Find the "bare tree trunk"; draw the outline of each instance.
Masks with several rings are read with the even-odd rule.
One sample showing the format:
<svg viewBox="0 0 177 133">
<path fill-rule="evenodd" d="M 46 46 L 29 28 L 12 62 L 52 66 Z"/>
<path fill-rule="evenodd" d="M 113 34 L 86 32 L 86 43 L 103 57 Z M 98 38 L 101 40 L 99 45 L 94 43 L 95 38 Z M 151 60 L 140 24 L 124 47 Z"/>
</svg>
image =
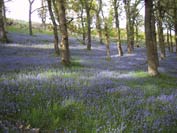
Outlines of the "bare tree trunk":
<svg viewBox="0 0 177 133">
<path fill-rule="evenodd" d="M 84 4 L 82 0 L 80 0 L 82 6 L 81 9 L 82 7 L 81 12 L 81 18 L 82 32 L 82 41 L 83 45 L 86 45 L 86 34 L 84 22 L 84 18 L 83 13 L 84 15 Z"/>
<path fill-rule="evenodd" d="M 61 53 L 60 51 L 61 55 L 61 59 L 63 64 L 65 65 L 69 65 L 70 63 L 70 56 L 69 45 L 68 38 L 67 23 L 65 11 L 65 5 L 64 0 L 58 0 L 57 3 L 58 7 L 59 11 L 58 9 L 58 14 L 60 22 L 61 36 L 62 36 L 61 41 L 60 47 Z"/>
<path fill-rule="evenodd" d="M 170 43 L 171 51 L 172 53 L 174 48 L 173 47 L 173 43 L 172 32 L 172 28 L 170 24 Z"/>
<path fill-rule="evenodd" d="M 98 32 L 99 38 L 99 40 L 100 44 L 104 44 L 103 43 L 102 33 L 100 20 L 99 13 L 96 13 L 96 27 Z"/>
<path fill-rule="evenodd" d="M 97 10 L 96 11 L 96 27 L 98 32 L 100 44 L 103 44 L 102 32 L 101 25 L 101 21 L 100 14 L 102 7 L 102 2 L 103 1 L 99 0 L 99 6 Z"/>
<path fill-rule="evenodd" d="M 106 43 L 106 47 L 107 59 L 110 60 L 111 59 L 110 54 L 110 49 L 109 44 L 110 46 L 110 41 L 108 29 L 107 23 L 105 23 L 105 31 Z"/>
<path fill-rule="evenodd" d="M 177 52 L 177 4 L 176 0 L 174 0 L 174 22 L 175 34 L 175 38 L 176 50 L 176 54 Z"/>
<path fill-rule="evenodd" d="M 154 45 L 155 45 L 154 42 L 152 35 L 153 37 L 153 30 L 152 32 L 153 25 L 152 21 L 153 9 L 153 0 L 145 0 L 145 31 L 146 41 L 147 53 L 148 69 L 148 73 L 153 76 L 155 76 L 159 74 L 157 67 L 158 68 L 156 61 L 156 57 Z"/>
<path fill-rule="evenodd" d="M 131 32 L 130 34 L 131 30 L 130 32 L 131 28 L 130 30 L 131 26 L 130 28 L 131 19 L 130 21 L 131 17 L 130 14 L 130 0 L 124 0 L 124 6 L 126 14 L 126 24 L 127 38 L 127 49 L 129 54 L 132 53 L 131 38 Z"/>
<path fill-rule="evenodd" d="M 162 22 L 163 16 L 162 11 L 161 7 L 162 8 L 159 1 L 158 2 L 158 13 L 157 18 L 158 32 L 159 43 L 160 51 L 160 58 L 163 59 L 166 57 L 165 47 L 164 38 L 163 31 Z"/>
<path fill-rule="evenodd" d="M 115 21 L 117 32 L 117 41 L 116 39 L 117 43 L 117 47 L 118 53 L 119 56 L 123 56 L 123 52 L 121 44 L 120 33 L 119 21 L 118 8 L 119 3 L 116 3 L 119 1 L 115 0 L 114 1 L 113 6 L 114 6 L 115 20 L 117 21 Z"/>
<path fill-rule="evenodd" d="M 139 47 L 139 35 L 138 24 L 136 24 L 135 27 L 136 40 L 136 46 Z"/>
<path fill-rule="evenodd" d="M 166 24 L 167 32 L 167 39 L 166 37 L 167 41 L 168 50 L 170 53 L 171 50 L 169 38 L 169 29 L 167 25 Z"/>
<path fill-rule="evenodd" d="M 54 15 L 52 9 L 52 5 L 51 0 L 47 0 L 49 13 L 53 24 L 53 28 L 54 40 L 54 44 L 55 54 L 58 55 L 60 54 L 58 45 L 59 41 L 58 36 L 58 31 L 57 26 Z"/>
<path fill-rule="evenodd" d="M 5 43 L 9 42 L 8 41 L 5 28 L 5 24 L 4 13 L 3 14 L 4 8 L 3 10 L 4 6 L 4 1 L 2 0 L 0 2 L 0 41 L 4 42 Z"/>
<path fill-rule="evenodd" d="M 155 19 L 154 12 L 152 15 L 152 35 L 154 47 L 154 52 L 156 65 L 159 66 L 159 61 L 158 52 L 157 43 L 156 30 L 156 26 L 155 22 L 156 24 Z"/>
<path fill-rule="evenodd" d="M 31 35 L 33 35 L 32 28 L 32 19 L 31 21 L 32 15 L 32 6 L 35 0 L 28 0 L 29 2 L 29 35 L 33 36 Z"/>
<path fill-rule="evenodd" d="M 85 5 L 86 7 L 87 22 L 87 50 L 91 50 L 91 21 L 90 10 L 90 6 L 87 0 L 86 1 Z"/>
</svg>

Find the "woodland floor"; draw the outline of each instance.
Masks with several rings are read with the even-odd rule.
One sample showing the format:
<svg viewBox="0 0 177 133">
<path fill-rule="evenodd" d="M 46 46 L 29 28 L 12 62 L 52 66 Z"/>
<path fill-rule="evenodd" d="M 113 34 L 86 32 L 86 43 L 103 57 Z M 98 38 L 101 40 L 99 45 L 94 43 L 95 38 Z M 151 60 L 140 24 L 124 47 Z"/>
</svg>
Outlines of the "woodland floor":
<svg viewBox="0 0 177 133">
<path fill-rule="evenodd" d="M 40 66 L 41 67 L 48 67 L 52 65 L 60 65 L 60 57 L 54 57 L 53 43 L 52 42 L 54 37 L 46 35 L 40 35 L 30 36 L 22 34 L 15 33 L 10 33 L 9 36 L 13 43 L 1 45 L 0 52 L 0 72 L 7 72 L 9 71 L 26 69 L 31 66 L 36 67 Z M 89 67 L 101 71 L 107 71 L 112 72 L 116 71 L 122 73 L 123 71 L 127 72 L 138 71 L 147 71 L 146 52 L 145 47 L 135 48 L 134 54 L 127 54 L 126 47 L 127 46 L 123 45 L 124 56 L 120 57 L 117 56 L 117 51 L 115 43 L 111 43 L 110 47 L 111 55 L 111 60 L 109 61 L 106 60 L 106 49 L 104 45 L 100 45 L 95 39 L 92 43 L 92 51 L 87 51 L 85 46 L 81 45 L 76 38 L 70 38 L 70 45 L 71 57 L 74 59 L 78 59 L 81 64 L 87 68 Z M 160 60 L 160 65 L 159 70 L 160 72 L 175 76 L 177 77 L 177 58 L 176 53 L 167 53 L 167 58 L 164 60 Z"/>
<path fill-rule="evenodd" d="M 9 33 L 8 36 L 13 43 L 5 44 L 0 44 L 0 133 L 2 128 L 12 127 L 12 125 L 19 126 L 16 122 L 10 123 L 6 120 L 14 119 L 20 121 L 24 121 L 32 127 L 43 129 L 53 129 L 62 128 L 63 130 L 79 132 L 123 132 L 176 132 L 177 130 L 177 72 L 177 58 L 176 53 L 171 53 L 167 52 L 167 58 L 160 61 L 160 65 L 159 69 L 161 76 L 156 78 L 150 77 L 147 73 L 146 50 L 143 46 L 136 48 L 132 54 L 127 54 L 126 49 L 126 45 L 123 45 L 124 56 L 118 58 L 117 53 L 116 44 L 112 42 L 110 46 L 111 54 L 111 60 L 106 60 L 106 49 L 104 45 L 100 45 L 95 39 L 92 42 L 92 51 L 87 51 L 85 46 L 81 45 L 75 37 L 69 39 L 72 64 L 73 66 L 66 68 L 61 65 L 60 58 L 54 55 L 53 42 L 53 37 L 46 35 L 38 35 L 32 36 L 16 33 Z M 61 114 L 70 115 L 67 118 L 60 116 Z M 61 113 L 55 116 L 55 110 Z M 41 108 L 44 115 L 40 115 Z M 74 108 L 74 113 L 69 109 Z M 12 132 L 18 130 L 13 128 Z M 43 118 L 47 115 L 47 119 Z M 55 108 L 54 103 L 57 103 Z M 48 118 L 51 118 L 49 122 Z"/>
</svg>

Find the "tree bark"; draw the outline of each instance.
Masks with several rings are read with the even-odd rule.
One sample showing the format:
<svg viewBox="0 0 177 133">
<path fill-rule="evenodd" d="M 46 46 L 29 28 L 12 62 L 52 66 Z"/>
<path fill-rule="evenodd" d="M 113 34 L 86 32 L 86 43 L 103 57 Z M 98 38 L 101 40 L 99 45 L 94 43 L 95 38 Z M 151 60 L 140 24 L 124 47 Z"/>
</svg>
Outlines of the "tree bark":
<svg viewBox="0 0 177 133">
<path fill-rule="evenodd" d="M 35 0 L 29 0 L 29 35 L 32 36 L 33 35 L 32 28 L 32 19 L 31 21 L 32 17 L 32 6 Z"/>
<path fill-rule="evenodd" d="M 171 50 L 169 38 L 169 29 L 167 25 L 166 24 L 167 34 L 166 32 L 167 35 L 166 40 L 168 48 L 169 53 Z"/>
<path fill-rule="evenodd" d="M 175 35 L 175 40 L 176 50 L 176 54 L 177 52 L 177 4 L 176 0 L 174 0 L 174 21 Z"/>
<path fill-rule="evenodd" d="M 58 9 L 58 13 L 60 25 L 61 35 L 61 39 L 60 50 L 62 63 L 65 65 L 69 65 L 70 63 L 70 56 L 69 45 L 68 38 L 67 23 L 65 9 L 65 5 L 64 0 L 59 0 L 57 1 Z"/>
<path fill-rule="evenodd" d="M 118 3 L 117 2 L 119 1 L 115 0 L 114 1 L 113 6 L 114 6 L 115 20 L 117 21 L 115 21 L 117 33 L 117 37 L 116 42 L 117 40 L 117 46 L 118 54 L 119 56 L 123 56 L 123 52 L 121 44 L 120 33 L 119 21 L 118 8 L 118 4 L 117 6 Z"/>
<path fill-rule="evenodd" d="M 58 44 L 59 43 L 58 34 L 57 23 L 56 23 L 54 15 L 52 9 L 52 4 L 51 0 L 47 0 L 49 13 L 53 24 L 53 28 L 54 40 L 54 44 L 55 54 L 58 55 L 60 54 Z"/>
<path fill-rule="evenodd" d="M 155 50 L 154 46 L 155 46 L 153 39 L 153 30 L 152 32 L 153 25 L 152 21 L 153 9 L 153 0 L 145 0 L 145 33 L 146 41 L 147 53 L 148 69 L 148 73 L 153 76 L 157 76 L 159 73 L 158 71 L 158 67 L 156 61 L 156 57 Z"/>
<path fill-rule="evenodd" d="M 124 5 L 126 16 L 126 24 L 127 38 L 127 50 L 129 54 L 132 53 L 131 39 L 130 28 L 130 18 L 131 20 L 130 13 L 130 1 L 128 0 L 124 0 L 124 4 L 126 5 Z"/>
<path fill-rule="evenodd" d="M 155 16 L 153 12 L 152 14 L 152 35 L 154 47 L 155 61 L 157 66 L 159 66 L 159 59 L 158 54 L 157 41 L 156 30 L 156 26 L 155 22 L 156 24 L 155 20 Z"/>
<path fill-rule="evenodd" d="M 107 23 L 105 23 L 105 30 L 106 44 L 106 49 L 107 59 L 110 60 L 111 59 L 110 54 L 110 46 L 109 48 L 110 42 L 109 33 Z"/>
<path fill-rule="evenodd" d="M 4 14 L 3 10 L 4 11 L 3 7 L 4 9 L 4 1 L 2 0 L 0 0 L 0 41 L 6 43 L 8 42 L 8 39 L 6 34 L 5 25 L 5 21 L 4 16 L 5 18 Z"/>
<path fill-rule="evenodd" d="M 172 32 L 172 28 L 170 24 L 170 42 L 171 52 L 175 52 L 173 51 L 174 47 L 173 49 L 173 43 Z"/>
<path fill-rule="evenodd" d="M 84 11 L 84 4 L 82 0 L 80 0 L 82 8 L 81 6 L 81 18 L 82 32 L 82 41 L 83 45 L 86 45 L 86 34 L 84 22 L 84 15 L 83 17 Z"/>
<path fill-rule="evenodd" d="M 87 21 L 87 50 L 91 50 L 91 21 L 90 10 L 90 6 L 87 0 L 84 2 L 86 2 L 85 5 L 86 9 Z"/>
<path fill-rule="evenodd" d="M 162 20 L 163 22 L 162 18 L 163 20 L 162 8 L 159 1 L 158 2 L 158 13 L 157 18 L 158 32 L 159 43 L 160 51 L 160 58 L 163 59 L 166 57 L 165 45 L 164 40 L 163 30 L 162 23 L 163 25 Z"/>
<path fill-rule="evenodd" d="M 97 10 L 96 11 L 96 27 L 98 32 L 100 44 L 103 44 L 102 32 L 101 25 L 101 21 L 100 14 L 102 7 L 102 2 L 103 1 L 99 0 L 99 6 Z"/>
</svg>

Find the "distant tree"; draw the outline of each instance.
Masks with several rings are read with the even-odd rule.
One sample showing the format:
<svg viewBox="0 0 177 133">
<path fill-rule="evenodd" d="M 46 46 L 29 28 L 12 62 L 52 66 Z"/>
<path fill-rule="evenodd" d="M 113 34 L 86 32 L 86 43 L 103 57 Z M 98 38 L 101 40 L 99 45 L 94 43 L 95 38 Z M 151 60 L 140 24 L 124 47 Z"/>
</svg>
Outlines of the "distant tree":
<svg viewBox="0 0 177 133">
<path fill-rule="evenodd" d="M 145 0 L 145 31 L 146 41 L 147 55 L 148 69 L 148 73 L 153 76 L 157 76 L 159 73 L 157 67 L 158 69 L 158 65 L 156 61 L 158 60 L 156 60 L 157 58 L 155 44 L 153 36 L 154 36 L 154 32 L 153 34 L 154 29 L 152 29 L 156 26 L 152 26 L 155 24 L 153 20 L 153 13 L 154 15 L 153 8 L 153 0 Z"/>
<path fill-rule="evenodd" d="M 108 15 L 110 16 L 106 17 L 105 17 L 103 9 L 103 8 L 102 4 L 103 6 L 102 0 L 99 0 L 99 1 L 101 8 L 101 12 L 103 20 L 102 23 L 104 26 L 104 32 L 103 30 L 105 37 L 106 51 L 107 59 L 110 60 L 111 59 L 110 52 L 110 28 L 111 26 L 109 25 L 112 25 L 112 22 L 109 21 L 112 21 L 112 18 L 108 18 L 113 16 Z"/>
<path fill-rule="evenodd" d="M 174 24 L 175 32 L 175 36 L 176 50 L 176 54 L 177 52 L 177 1 L 175 0 L 173 0 L 174 6 L 173 13 L 174 11 Z"/>
<path fill-rule="evenodd" d="M 114 14 L 115 14 L 114 19 L 115 17 L 115 22 L 117 34 L 117 40 L 116 38 L 117 44 L 118 54 L 119 56 L 123 56 L 123 52 L 121 44 L 120 32 L 121 34 L 119 23 L 119 14 L 120 0 L 113 0 Z"/>
<path fill-rule="evenodd" d="M 38 10 L 38 14 L 41 19 L 43 29 L 46 29 L 46 23 L 47 13 L 47 9 L 46 0 L 41 0 L 41 6 Z"/>
<path fill-rule="evenodd" d="M 125 11 L 126 15 L 126 23 L 127 39 L 127 43 L 128 53 L 132 53 L 134 49 L 134 30 L 135 20 L 138 15 L 139 10 L 138 10 L 137 6 L 140 4 L 141 0 L 123 0 L 124 4 Z"/>
<path fill-rule="evenodd" d="M 58 10 L 58 14 L 60 27 L 61 33 L 61 40 L 60 49 L 61 59 L 63 64 L 66 65 L 70 64 L 70 56 L 69 45 L 68 38 L 67 23 L 65 9 L 65 0 L 57 0 L 59 1 L 55 1 L 57 2 Z"/>
<path fill-rule="evenodd" d="M 54 40 L 54 47 L 56 55 L 59 55 L 60 52 L 59 51 L 58 42 L 59 44 L 58 34 L 58 30 L 57 25 L 54 14 L 52 8 L 52 0 L 47 0 L 47 3 L 50 16 L 53 26 Z"/>
<path fill-rule="evenodd" d="M 33 11 L 32 10 L 32 6 L 35 0 L 28 0 L 29 2 L 29 35 L 33 36 L 31 35 L 33 35 L 32 28 L 32 15 Z"/>
<path fill-rule="evenodd" d="M 143 16 L 139 14 L 136 18 L 135 21 L 135 32 L 136 42 L 136 46 L 139 46 L 139 37 L 140 39 L 139 35 L 139 31 L 140 27 L 142 27 L 144 24 L 144 17 Z"/>
<path fill-rule="evenodd" d="M 165 13 L 162 6 L 160 2 L 160 0 L 158 0 L 157 3 L 156 7 L 157 5 L 157 16 L 156 14 L 157 21 L 157 25 L 158 29 L 157 27 L 158 31 L 159 44 L 160 50 L 160 58 L 163 59 L 166 57 L 165 46 L 164 38 L 163 29 L 163 25 L 164 13 Z"/>
<path fill-rule="evenodd" d="M 87 18 L 87 50 L 91 50 L 91 12 L 92 4 L 93 0 L 85 0 L 84 3 L 85 1 L 85 6 Z"/>
<path fill-rule="evenodd" d="M 0 41 L 7 43 L 8 41 L 7 34 L 6 36 L 5 23 L 6 23 L 5 20 L 5 9 L 3 8 L 5 8 L 4 4 L 4 0 L 0 0 Z"/>
<path fill-rule="evenodd" d="M 96 14 L 96 28 L 98 32 L 100 44 L 103 44 L 102 31 L 101 25 L 101 21 L 102 21 L 100 16 L 101 14 L 100 15 L 101 11 L 102 7 L 101 8 L 102 4 L 100 0 L 97 0 L 97 6 L 95 10 Z"/>
<path fill-rule="evenodd" d="M 80 15 L 82 30 L 82 39 L 83 45 L 86 45 L 86 36 L 85 23 L 84 10 L 84 1 L 83 0 L 79 0 L 81 7 L 80 11 Z"/>
</svg>

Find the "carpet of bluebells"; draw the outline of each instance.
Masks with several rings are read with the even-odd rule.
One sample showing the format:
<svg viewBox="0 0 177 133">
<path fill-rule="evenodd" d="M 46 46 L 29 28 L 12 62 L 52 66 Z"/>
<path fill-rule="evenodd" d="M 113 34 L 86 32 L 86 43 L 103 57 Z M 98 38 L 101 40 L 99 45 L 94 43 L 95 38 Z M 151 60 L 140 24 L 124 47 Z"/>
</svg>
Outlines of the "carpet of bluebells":
<svg viewBox="0 0 177 133">
<path fill-rule="evenodd" d="M 9 37 L 13 43 L 0 45 L 0 132 L 8 132 L 17 133 L 24 130 L 37 130 L 49 132 L 97 133 L 141 132 L 146 133 L 154 132 L 171 133 L 177 132 L 177 57 L 175 53 L 167 53 L 167 59 L 161 60 L 159 70 L 161 74 L 159 77 L 150 77 L 146 71 L 147 65 L 145 47 L 135 48 L 134 54 L 126 54 L 126 46 L 122 46 L 125 53 L 123 57 L 118 57 L 115 43 L 111 42 L 111 60 L 106 60 L 106 50 L 105 45 L 100 45 L 96 39 L 93 42 L 91 51 L 87 51 L 85 46 L 79 44 L 78 40 L 74 38 L 69 38 L 72 62 L 70 66 L 65 67 L 61 65 L 60 58 L 54 55 L 52 36 L 42 35 L 31 36 L 20 34 L 9 33 Z"/>
</svg>

